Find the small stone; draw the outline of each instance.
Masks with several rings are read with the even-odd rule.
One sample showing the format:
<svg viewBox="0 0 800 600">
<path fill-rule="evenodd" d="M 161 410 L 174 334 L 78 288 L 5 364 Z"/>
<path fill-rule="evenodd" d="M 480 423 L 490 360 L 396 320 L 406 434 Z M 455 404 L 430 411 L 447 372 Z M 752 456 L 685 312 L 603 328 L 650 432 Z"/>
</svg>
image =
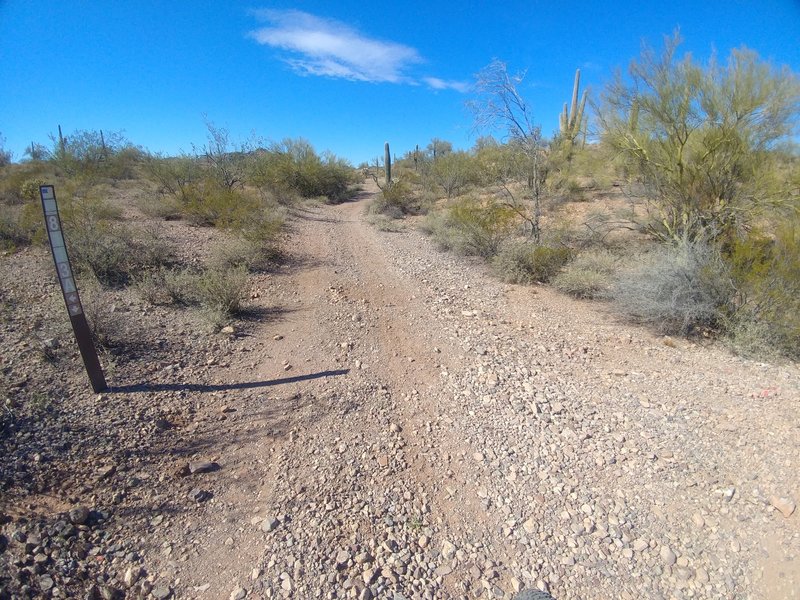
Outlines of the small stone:
<svg viewBox="0 0 800 600">
<path fill-rule="evenodd" d="M 189 498 L 197 503 L 201 503 L 206 501 L 212 498 L 213 496 L 212 492 L 198 488 L 193 488 L 189 493 Z"/>
<path fill-rule="evenodd" d="M 418 545 L 423 549 L 427 547 L 430 541 L 427 535 L 422 535 L 418 540 Z"/>
<path fill-rule="evenodd" d="M 795 512 L 796 504 L 791 498 L 772 496 L 770 499 L 770 504 L 780 512 L 784 518 L 788 518 Z"/>
<path fill-rule="evenodd" d="M 633 549 L 629 548 L 624 548 L 622 551 L 622 556 L 627 559 L 631 559 L 633 557 L 634 553 Z"/>
<path fill-rule="evenodd" d="M 696 569 L 695 576 L 696 582 L 703 584 L 708 583 L 710 579 L 708 573 L 704 568 L 700 567 Z"/>
<path fill-rule="evenodd" d="M 47 575 L 44 575 L 39 578 L 39 585 L 43 592 L 47 592 L 53 588 L 54 582 L 51 576 Z"/>
<path fill-rule="evenodd" d="M 692 517 L 692 521 L 694 525 L 698 528 L 700 528 L 704 527 L 705 523 L 703 516 L 698 513 L 694 513 Z"/>
<path fill-rule="evenodd" d="M 288 371 L 292 369 L 293 367 L 291 364 L 287 363 L 288 364 L 284 364 L 283 369 L 284 371 Z"/>
<path fill-rule="evenodd" d="M 141 567 L 137 566 L 132 566 L 127 569 L 122 580 L 127 588 L 131 588 L 141 577 L 142 571 Z"/>
<path fill-rule="evenodd" d="M 254 568 L 251 573 L 251 580 L 255 581 L 256 580 L 261 576 L 262 572 L 259 568 Z"/>
<path fill-rule="evenodd" d="M 230 335 L 235 334 L 235 329 L 233 326 L 229 325 L 224 327 L 219 331 L 223 334 L 225 334 Z"/>
<path fill-rule="evenodd" d="M 677 555 L 667 546 L 665 545 L 661 547 L 660 556 L 662 560 L 667 566 L 671 566 L 675 564 L 677 560 Z"/>
<path fill-rule="evenodd" d="M 116 472 L 116 465 L 106 465 L 108 466 L 103 466 L 97 469 L 96 474 L 97 472 L 98 479 L 102 480 L 108 478 Z"/>
<path fill-rule="evenodd" d="M 633 549 L 637 552 L 641 552 L 647 549 L 649 546 L 648 542 L 642 539 L 638 539 L 633 542 Z"/>
<path fill-rule="evenodd" d="M 530 518 L 524 522 L 523 525 L 524 530 L 530 535 L 534 534 L 536 530 L 536 522 L 531 518 Z"/>
<path fill-rule="evenodd" d="M 154 587 L 150 593 L 155 599 L 160 600 L 165 600 L 171 597 L 172 591 L 170 587 L 166 585 L 161 584 Z"/>
<path fill-rule="evenodd" d="M 70 522 L 76 525 L 83 525 L 87 523 L 89 516 L 90 512 L 88 508 L 81 506 L 77 506 L 70 510 L 68 514 Z"/>
<path fill-rule="evenodd" d="M 283 337 L 285 336 L 278 334 L 274 336 L 273 335 L 273 340 L 278 341 L 279 341 L 285 338 Z"/>
<path fill-rule="evenodd" d="M 401 427 L 395 423 L 391 423 L 390 426 L 390 431 L 394 433 L 397 433 L 401 431 Z"/>
<path fill-rule="evenodd" d="M 231 592 L 230 596 L 230 600 L 243 600 L 247 596 L 247 592 L 244 588 L 238 587 Z"/>
<path fill-rule="evenodd" d="M 199 461 L 195 462 L 189 462 L 189 472 L 192 474 L 200 474 L 207 473 L 219 470 L 220 466 L 216 462 L 206 461 Z"/>
<path fill-rule="evenodd" d="M 482 462 L 484 460 L 484 456 L 483 454 L 479 452 L 475 452 L 473 455 L 473 459 L 478 462 Z"/>
<path fill-rule="evenodd" d="M 346 550 L 342 550 L 337 553 L 335 560 L 336 568 L 342 568 L 346 566 L 351 557 L 350 553 Z"/>
<path fill-rule="evenodd" d="M 456 546 L 447 540 L 443 540 L 441 553 L 444 559 L 448 560 L 452 559 L 455 555 L 456 551 Z"/>
<path fill-rule="evenodd" d="M 284 591 L 291 592 L 293 587 L 292 580 L 288 577 L 287 577 L 283 579 L 281 583 L 281 587 Z"/>
<path fill-rule="evenodd" d="M 270 532 L 274 530 L 279 526 L 279 522 L 277 518 L 273 517 L 269 517 L 265 519 L 261 522 L 260 529 L 264 532 Z"/>
<path fill-rule="evenodd" d="M 452 572 L 452 567 L 446 564 L 438 567 L 434 570 L 434 575 L 438 577 L 448 575 Z"/>
</svg>

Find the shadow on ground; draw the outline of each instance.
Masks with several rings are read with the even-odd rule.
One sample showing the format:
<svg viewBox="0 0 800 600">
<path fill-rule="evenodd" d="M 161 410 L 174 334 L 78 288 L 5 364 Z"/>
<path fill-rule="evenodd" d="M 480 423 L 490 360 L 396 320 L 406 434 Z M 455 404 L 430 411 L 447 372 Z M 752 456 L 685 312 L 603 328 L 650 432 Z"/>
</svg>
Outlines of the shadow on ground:
<svg viewBox="0 0 800 600">
<path fill-rule="evenodd" d="M 263 381 L 230 383 L 231 384 L 203 384 L 181 383 L 145 383 L 110 387 L 107 393 L 123 393 L 146 392 L 174 391 L 209 392 L 229 390 L 239 390 L 268 387 L 330 377 L 341 376 L 349 373 L 349 369 L 340 369 L 320 372 L 297 376 Z"/>
</svg>

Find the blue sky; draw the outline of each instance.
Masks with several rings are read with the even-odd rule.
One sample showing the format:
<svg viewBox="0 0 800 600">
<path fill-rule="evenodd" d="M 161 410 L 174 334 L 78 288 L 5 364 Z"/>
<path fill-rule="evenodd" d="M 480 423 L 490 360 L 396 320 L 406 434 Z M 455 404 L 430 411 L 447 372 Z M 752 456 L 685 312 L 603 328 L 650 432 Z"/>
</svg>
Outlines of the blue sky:
<svg viewBox="0 0 800 600">
<path fill-rule="evenodd" d="M 452 141 L 456 148 L 469 148 L 476 139 L 470 114 L 464 106 L 474 74 L 496 57 L 508 63 L 510 71 L 528 70 L 521 88 L 546 136 L 556 129 L 560 108 L 570 97 L 575 69 L 582 68 L 582 82 L 597 93 L 616 67 L 624 67 L 640 53 L 642 40 L 659 47 L 663 36 L 680 27 L 685 49 L 704 61 L 714 49 L 724 58 L 731 48 L 746 45 L 777 64 L 785 64 L 800 73 L 800 0 L 779 0 L 570 2 L 529 0 L 522 2 L 340 2 L 305 1 L 289 3 L 223 1 L 0 1 L 0 135 L 18 160 L 31 141 L 45 143 L 60 123 L 66 133 L 79 129 L 122 131 L 128 139 L 151 150 L 174 154 L 205 142 L 204 118 L 230 131 L 233 140 L 244 140 L 254 133 L 265 140 L 304 137 L 319 151 L 329 150 L 358 164 L 381 154 L 385 140 L 398 155 L 435 137 Z"/>
</svg>

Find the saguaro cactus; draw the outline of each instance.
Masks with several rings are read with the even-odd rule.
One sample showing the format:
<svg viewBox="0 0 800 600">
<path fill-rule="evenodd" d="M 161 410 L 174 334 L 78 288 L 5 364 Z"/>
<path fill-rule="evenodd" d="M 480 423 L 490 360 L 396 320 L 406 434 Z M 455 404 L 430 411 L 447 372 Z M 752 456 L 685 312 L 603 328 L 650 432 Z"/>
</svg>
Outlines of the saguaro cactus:
<svg viewBox="0 0 800 600">
<path fill-rule="evenodd" d="M 391 158 L 389 146 L 389 142 L 385 142 L 384 153 L 385 175 L 385 185 L 388 186 L 391 184 Z"/>
<path fill-rule="evenodd" d="M 580 80 L 580 69 L 576 69 L 571 105 L 570 108 L 565 102 L 563 110 L 560 116 L 560 132 L 563 139 L 569 144 L 571 153 L 571 148 L 581 131 L 583 120 L 585 104 L 588 96 L 588 91 L 584 90 L 579 104 L 578 100 Z"/>
</svg>

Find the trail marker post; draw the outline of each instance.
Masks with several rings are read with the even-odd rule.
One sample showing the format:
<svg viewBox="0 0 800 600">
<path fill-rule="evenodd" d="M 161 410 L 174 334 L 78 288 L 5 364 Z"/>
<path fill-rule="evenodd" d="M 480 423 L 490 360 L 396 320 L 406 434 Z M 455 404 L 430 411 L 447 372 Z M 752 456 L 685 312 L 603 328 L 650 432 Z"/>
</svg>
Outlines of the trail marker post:
<svg viewBox="0 0 800 600">
<path fill-rule="evenodd" d="M 94 392 L 96 393 L 106 390 L 107 386 L 83 309 L 78 292 L 67 252 L 55 195 L 54 185 L 42 185 L 39 189 L 49 241 L 65 303 L 80 352 Z"/>
</svg>

